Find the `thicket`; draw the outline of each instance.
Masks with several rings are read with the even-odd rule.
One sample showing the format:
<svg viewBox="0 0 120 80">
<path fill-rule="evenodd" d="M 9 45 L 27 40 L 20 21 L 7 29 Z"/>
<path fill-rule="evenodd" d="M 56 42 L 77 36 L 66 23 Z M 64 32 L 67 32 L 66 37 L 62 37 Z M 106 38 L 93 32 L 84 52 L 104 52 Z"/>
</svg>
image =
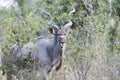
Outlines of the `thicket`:
<svg viewBox="0 0 120 80">
<path fill-rule="evenodd" d="M 47 28 L 54 24 L 61 26 L 67 23 L 70 18 L 74 23 L 71 29 L 69 34 L 67 36 L 67 49 L 65 53 L 63 70 L 60 74 L 53 73 L 54 80 L 120 80 L 120 26 L 120 18 L 119 20 L 120 14 L 120 1 L 118 0 L 43 0 L 37 0 L 33 1 L 25 0 L 17 0 L 19 4 L 19 8 L 12 8 L 9 10 L 0 10 L 0 47 L 3 53 L 7 55 L 13 54 L 12 53 L 12 46 L 15 44 L 19 44 L 23 46 L 25 44 L 32 41 L 35 41 L 39 36 L 43 35 L 49 37 L 49 35 L 47 32 Z M 23 71 L 18 73 L 22 76 L 21 80 L 25 80 L 29 79 L 31 80 L 35 79 L 35 77 L 31 77 L 30 73 L 28 76 L 29 78 L 24 77 L 25 71 L 26 70 L 21 70 Z M 41 14 L 41 12 L 43 9 L 51 14 L 53 21 L 49 24 L 48 25 L 49 20 L 48 16 Z M 76 11 L 73 15 L 69 15 L 67 14 L 71 11 L 72 7 L 75 7 Z M 35 74 L 34 71 L 33 74 Z"/>
</svg>

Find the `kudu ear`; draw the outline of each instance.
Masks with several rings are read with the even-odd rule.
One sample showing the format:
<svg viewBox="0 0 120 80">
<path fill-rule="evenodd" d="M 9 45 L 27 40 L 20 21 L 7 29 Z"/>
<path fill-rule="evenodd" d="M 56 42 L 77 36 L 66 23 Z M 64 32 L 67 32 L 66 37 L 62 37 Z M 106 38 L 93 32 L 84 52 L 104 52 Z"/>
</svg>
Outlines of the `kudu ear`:
<svg viewBox="0 0 120 80">
<path fill-rule="evenodd" d="M 48 28 L 48 33 L 53 34 L 53 28 Z"/>
<path fill-rule="evenodd" d="M 63 26 L 62 31 L 63 29 L 66 33 L 69 32 L 70 29 L 73 23 L 74 22 L 70 21 L 68 23 Z"/>
<path fill-rule="evenodd" d="M 53 28 L 48 28 L 48 33 L 53 34 L 57 33 L 60 29 L 59 29 L 57 25 L 53 25 Z"/>
</svg>

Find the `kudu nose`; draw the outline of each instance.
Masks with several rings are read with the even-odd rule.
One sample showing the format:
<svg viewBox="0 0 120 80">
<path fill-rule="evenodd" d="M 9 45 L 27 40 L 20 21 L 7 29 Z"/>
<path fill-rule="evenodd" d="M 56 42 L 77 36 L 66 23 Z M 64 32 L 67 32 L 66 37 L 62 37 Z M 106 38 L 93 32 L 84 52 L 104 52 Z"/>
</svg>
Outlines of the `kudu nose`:
<svg viewBox="0 0 120 80">
<path fill-rule="evenodd" d="M 64 44 L 66 42 L 61 42 L 61 44 Z"/>
<path fill-rule="evenodd" d="M 65 36 L 60 36 L 59 38 L 59 42 L 62 49 L 63 48 L 65 41 Z"/>
<path fill-rule="evenodd" d="M 62 49 L 65 42 L 60 42 L 60 45 Z"/>
</svg>

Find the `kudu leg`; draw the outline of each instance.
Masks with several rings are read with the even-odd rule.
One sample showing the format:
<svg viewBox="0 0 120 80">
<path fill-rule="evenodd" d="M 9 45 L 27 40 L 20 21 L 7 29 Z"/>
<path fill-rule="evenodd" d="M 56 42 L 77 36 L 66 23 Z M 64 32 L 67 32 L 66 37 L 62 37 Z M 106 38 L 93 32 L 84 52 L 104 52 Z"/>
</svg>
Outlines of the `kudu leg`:
<svg viewBox="0 0 120 80">
<path fill-rule="evenodd" d="M 9 72 L 6 72 L 7 80 L 12 80 L 12 76 L 11 71 L 7 71 Z"/>
<path fill-rule="evenodd" d="M 57 67 L 54 69 L 57 71 L 61 70 L 62 66 L 62 58 L 61 58 L 59 63 Z"/>
<path fill-rule="evenodd" d="M 52 75 L 52 67 L 45 67 L 43 72 L 43 76 L 42 80 L 50 80 Z"/>
</svg>

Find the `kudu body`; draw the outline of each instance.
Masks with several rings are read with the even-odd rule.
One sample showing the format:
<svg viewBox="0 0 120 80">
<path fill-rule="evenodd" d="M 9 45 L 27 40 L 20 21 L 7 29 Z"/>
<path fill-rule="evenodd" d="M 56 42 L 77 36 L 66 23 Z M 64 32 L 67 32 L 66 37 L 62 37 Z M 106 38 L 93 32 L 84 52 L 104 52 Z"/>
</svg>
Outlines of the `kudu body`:
<svg viewBox="0 0 120 80">
<path fill-rule="evenodd" d="M 14 54 L 15 58 L 18 58 L 26 54 L 29 54 L 31 56 L 32 60 L 37 62 L 38 64 L 42 65 L 44 69 L 43 74 L 43 78 L 41 79 L 45 80 L 49 80 L 51 75 L 52 70 L 55 69 L 56 71 L 60 70 L 60 69 L 62 65 L 62 59 L 64 54 L 66 42 L 66 35 L 69 31 L 69 30 L 73 23 L 71 22 L 73 21 L 69 21 L 68 23 L 59 29 L 57 25 L 53 25 L 53 27 L 52 28 L 48 28 L 48 33 L 52 34 L 53 36 L 54 34 L 54 38 L 53 40 L 43 37 L 39 38 L 35 43 L 31 43 L 33 42 L 26 44 L 28 45 L 24 45 L 22 48 L 21 47 L 19 51 L 18 49 L 20 48 L 18 48 L 14 50 Z M 10 72 L 7 72 L 8 79 L 6 80 L 11 80 L 10 77 Z M 37 48 L 34 50 L 30 50 L 28 49 L 32 47 L 33 47 Z M 4 58 L 3 61 L 4 63 Z"/>
</svg>

